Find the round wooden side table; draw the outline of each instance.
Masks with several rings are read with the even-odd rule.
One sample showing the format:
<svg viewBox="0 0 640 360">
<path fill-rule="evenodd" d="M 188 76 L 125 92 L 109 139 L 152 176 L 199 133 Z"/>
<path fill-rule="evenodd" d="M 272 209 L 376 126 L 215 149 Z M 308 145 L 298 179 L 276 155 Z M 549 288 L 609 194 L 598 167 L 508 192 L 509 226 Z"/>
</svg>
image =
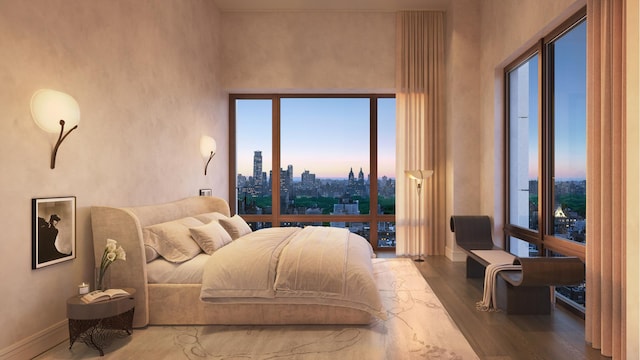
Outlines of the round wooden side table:
<svg viewBox="0 0 640 360">
<path fill-rule="evenodd" d="M 104 355 L 103 348 L 108 345 L 111 339 L 116 336 L 130 336 L 133 330 L 132 325 L 135 306 L 135 294 L 136 290 L 133 288 L 123 288 L 131 295 L 93 303 L 86 303 L 80 298 L 84 295 L 77 295 L 72 297 L 67 300 L 67 314 L 69 321 L 70 350 L 76 340 L 84 343 L 88 346 L 99 351 L 101 357 Z"/>
</svg>

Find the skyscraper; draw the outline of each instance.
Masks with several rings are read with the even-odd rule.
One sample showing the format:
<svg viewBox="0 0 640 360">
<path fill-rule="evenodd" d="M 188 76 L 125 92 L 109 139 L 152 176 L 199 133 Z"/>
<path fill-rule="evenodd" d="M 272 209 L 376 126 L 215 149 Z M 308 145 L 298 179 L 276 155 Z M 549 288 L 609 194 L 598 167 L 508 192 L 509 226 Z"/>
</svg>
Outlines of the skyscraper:
<svg viewBox="0 0 640 360">
<path fill-rule="evenodd" d="M 254 151 L 253 168 L 254 189 L 255 189 L 257 193 L 261 194 L 263 189 L 263 185 L 262 162 L 262 151 Z"/>
</svg>

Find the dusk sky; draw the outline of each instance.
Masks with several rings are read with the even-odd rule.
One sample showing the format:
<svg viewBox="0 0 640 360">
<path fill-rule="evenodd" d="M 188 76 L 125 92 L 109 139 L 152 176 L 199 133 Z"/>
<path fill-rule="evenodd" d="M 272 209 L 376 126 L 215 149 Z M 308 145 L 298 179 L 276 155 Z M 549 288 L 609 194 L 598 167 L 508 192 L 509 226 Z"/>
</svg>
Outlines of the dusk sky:
<svg viewBox="0 0 640 360">
<path fill-rule="evenodd" d="M 586 29 L 586 20 L 554 43 L 555 65 L 554 101 L 555 105 L 554 117 L 555 175 L 556 179 L 586 179 Z"/>
<path fill-rule="evenodd" d="M 554 133 L 555 175 L 556 180 L 586 180 L 586 21 L 575 28 L 556 41 L 554 47 L 555 70 L 554 95 Z M 538 119 L 537 102 L 537 66 L 538 59 L 534 58 L 529 62 L 530 70 L 529 74 L 530 78 L 529 99 L 529 119 Z M 531 179 L 536 179 L 538 175 L 538 163 L 537 156 L 538 134 L 536 121 L 531 121 L 529 131 L 530 136 L 529 141 L 530 146 L 529 173 Z"/>
<path fill-rule="evenodd" d="M 361 167 L 366 178 L 370 173 L 369 156 L 369 98 L 284 98 L 281 103 L 281 168 L 286 169 L 289 164 L 293 166 L 294 178 L 299 178 L 301 173 L 307 170 L 318 178 L 346 178 L 352 167 L 356 177 Z M 237 151 L 238 173 L 248 176 L 253 175 L 253 157 L 256 150 L 262 151 L 263 159 L 263 171 L 268 173 L 271 168 L 271 100 L 237 100 Z M 379 132 L 378 177 L 386 176 L 395 179 L 395 99 L 379 99 Z"/>
</svg>

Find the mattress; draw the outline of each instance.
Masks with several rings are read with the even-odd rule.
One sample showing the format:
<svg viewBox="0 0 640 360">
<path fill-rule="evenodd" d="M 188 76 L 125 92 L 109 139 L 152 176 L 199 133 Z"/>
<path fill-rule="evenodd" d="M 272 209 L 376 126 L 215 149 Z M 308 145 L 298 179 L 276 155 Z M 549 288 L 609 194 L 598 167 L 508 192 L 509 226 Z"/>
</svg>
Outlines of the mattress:
<svg viewBox="0 0 640 360">
<path fill-rule="evenodd" d="M 201 253 L 190 260 L 180 263 L 175 263 L 167 261 L 160 257 L 148 263 L 147 264 L 147 278 L 149 284 L 202 284 L 203 269 L 206 262 L 211 256 L 204 253 Z"/>
</svg>

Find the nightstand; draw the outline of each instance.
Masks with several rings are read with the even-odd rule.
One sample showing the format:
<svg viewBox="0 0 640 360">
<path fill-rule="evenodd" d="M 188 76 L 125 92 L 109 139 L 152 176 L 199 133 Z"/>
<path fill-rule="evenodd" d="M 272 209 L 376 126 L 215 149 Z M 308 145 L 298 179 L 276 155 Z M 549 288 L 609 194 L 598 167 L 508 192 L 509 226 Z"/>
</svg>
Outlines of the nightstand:
<svg viewBox="0 0 640 360">
<path fill-rule="evenodd" d="M 108 345 L 111 339 L 116 336 L 127 336 L 132 334 L 132 324 L 135 306 L 135 289 L 131 288 L 123 288 L 132 295 L 110 300 L 87 304 L 81 300 L 82 295 L 77 295 L 72 297 L 67 300 L 67 314 L 69 321 L 70 350 L 76 340 L 83 342 L 88 346 L 99 351 L 100 355 L 104 355 L 103 348 Z"/>
</svg>

